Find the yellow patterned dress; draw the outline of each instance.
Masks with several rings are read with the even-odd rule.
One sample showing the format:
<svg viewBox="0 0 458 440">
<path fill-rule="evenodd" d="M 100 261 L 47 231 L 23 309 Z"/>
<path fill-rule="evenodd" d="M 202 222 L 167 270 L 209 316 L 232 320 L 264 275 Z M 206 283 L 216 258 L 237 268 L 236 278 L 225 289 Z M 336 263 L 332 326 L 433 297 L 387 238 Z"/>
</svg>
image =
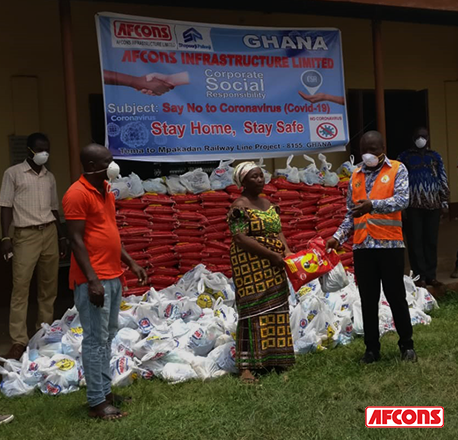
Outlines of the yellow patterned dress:
<svg viewBox="0 0 458 440">
<path fill-rule="evenodd" d="M 289 290 L 285 271 L 271 265 L 269 260 L 261 258 L 246 251 L 237 246 L 233 240 L 231 248 L 231 263 L 233 271 L 233 277 L 236 288 L 236 302 L 239 315 L 236 342 L 236 362 L 239 370 L 248 369 L 252 370 L 276 367 L 287 367 L 295 363 L 289 316 L 289 307 L 288 302 Z M 227 217 L 232 235 L 242 233 L 254 239 L 267 248 L 284 256 L 284 246 L 278 235 L 281 231 L 281 224 L 278 207 L 273 205 L 266 211 L 244 208 L 232 208 Z"/>
</svg>

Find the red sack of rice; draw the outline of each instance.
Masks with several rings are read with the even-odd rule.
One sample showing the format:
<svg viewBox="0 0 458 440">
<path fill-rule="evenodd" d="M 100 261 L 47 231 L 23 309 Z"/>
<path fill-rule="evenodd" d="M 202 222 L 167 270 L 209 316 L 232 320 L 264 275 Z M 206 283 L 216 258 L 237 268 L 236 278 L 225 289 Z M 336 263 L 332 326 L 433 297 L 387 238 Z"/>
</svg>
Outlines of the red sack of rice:
<svg viewBox="0 0 458 440">
<path fill-rule="evenodd" d="M 139 210 L 143 210 L 147 205 L 141 199 L 135 198 L 137 199 L 131 199 L 117 200 L 115 203 L 116 208 L 120 209 Z"/>
<path fill-rule="evenodd" d="M 176 215 L 158 215 L 154 214 L 152 215 L 153 221 L 153 223 L 164 222 L 176 222 L 177 220 Z"/>
<path fill-rule="evenodd" d="M 339 204 L 339 203 L 343 205 L 346 203 L 346 199 L 342 196 L 326 196 L 318 200 L 317 204 L 318 206 L 330 204 Z"/>
<path fill-rule="evenodd" d="M 176 244 L 200 244 L 204 242 L 205 241 L 205 237 L 203 235 L 201 236 L 191 236 L 193 237 L 188 236 L 180 237 L 179 242 Z"/>
<path fill-rule="evenodd" d="M 161 239 L 155 238 L 153 238 L 151 243 L 152 243 L 156 246 L 163 246 L 161 245 L 168 246 L 172 246 L 174 245 L 179 241 L 178 238 Z"/>
<path fill-rule="evenodd" d="M 123 237 L 121 240 L 122 244 L 124 245 L 138 243 L 144 243 L 147 245 L 149 245 L 151 243 L 151 239 L 148 239 L 144 237 Z"/>
<path fill-rule="evenodd" d="M 272 196 L 273 199 L 278 200 L 296 200 L 296 201 L 300 200 L 300 195 L 298 191 L 290 190 L 283 189 L 278 191 L 274 194 Z"/>
<path fill-rule="evenodd" d="M 330 205 L 325 205 L 320 207 L 317 212 L 317 216 L 321 216 L 325 215 L 329 213 L 333 213 L 335 215 L 336 211 L 342 208 L 342 205 L 332 204 L 328 204 Z"/>
<path fill-rule="evenodd" d="M 302 210 L 306 208 L 313 207 L 311 206 L 316 207 L 317 205 L 317 200 L 315 199 L 311 199 L 309 200 L 303 201 L 295 205 L 298 209 Z"/>
<path fill-rule="evenodd" d="M 220 257 L 222 254 L 222 249 L 220 249 L 213 247 L 207 247 L 202 251 L 203 255 L 208 257 L 211 256 L 216 257 Z"/>
<path fill-rule="evenodd" d="M 145 249 L 149 244 L 149 242 L 144 242 L 142 243 L 138 243 L 128 244 L 124 246 L 124 250 L 125 249 L 127 253 L 136 252 Z"/>
<path fill-rule="evenodd" d="M 317 209 L 316 205 L 312 205 L 314 206 L 306 207 L 301 209 L 304 216 L 315 214 L 316 214 L 317 210 Z"/>
<path fill-rule="evenodd" d="M 316 236 L 316 232 L 314 229 L 313 231 L 309 231 L 301 232 L 296 233 L 291 236 L 291 239 L 297 241 L 309 240 Z"/>
<path fill-rule="evenodd" d="M 174 246 L 173 250 L 177 253 L 181 253 L 194 252 L 198 253 L 203 251 L 205 247 L 203 244 L 180 243 L 179 243 L 178 244 Z"/>
<path fill-rule="evenodd" d="M 338 228 L 339 227 L 330 227 L 332 228 L 328 228 L 318 231 L 319 236 L 320 236 L 325 240 L 326 240 L 334 235 Z"/>
<path fill-rule="evenodd" d="M 304 184 L 298 183 L 292 183 L 287 180 L 283 178 L 275 178 L 277 179 L 272 179 L 272 185 L 274 185 L 279 190 L 289 190 L 298 191 L 304 188 Z"/>
<path fill-rule="evenodd" d="M 150 257 L 149 261 L 153 266 L 157 266 L 164 262 L 169 262 L 173 261 L 177 263 L 179 261 L 174 253 L 167 253 L 165 254 L 158 254 Z"/>
<path fill-rule="evenodd" d="M 265 184 L 263 189 L 263 193 L 267 194 L 265 195 L 270 195 L 276 193 L 278 190 L 278 188 L 274 185 L 271 183 L 267 184 Z"/>
<path fill-rule="evenodd" d="M 296 207 L 290 206 L 291 207 L 286 207 L 281 209 L 281 214 L 284 215 L 292 215 L 296 217 L 301 216 L 302 216 L 302 211 Z"/>
<path fill-rule="evenodd" d="M 180 259 L 179 264 L 181 265 L 188 266 L 192 266 L 200 264 L 202 262 L 202 258 L 200 257 L 196 258 L 186 258 Z"/>
<path fill-rule="evenodd" d="M 193 194 L 179 194 L 172 196 L 173 200 L 178 204 L 186 204 L 190 205 L 198 203 L 200 199 L 199 195 Z"/>
<path fill-rule="evenodd" d="M 172 253 L 175 247 L 171 245 L 159 245 L 159 246 L 154 243 L 152 243 L 146 248 L 146 252 L 150 254 L 152 256 L 159 254 Z"/>
<path fill-rule="evenodd" d="M 231 203 L 230 201 L 226 201 L 224 202 L 202 202 L 202 208 L 203 210 L 214 209 L 229 209 L 231 205 Z"/>
<path fill-rule="evenodd" d="M 304 190 L 304 194 L 306 194 L 310 195 L 311 193 L 316 195 L 317 194 L 323 194 L 324 190 L 324 188 L 323 186 L 318 184 L 313 184 L 315 185 L 304 185 L 303 192 Z"/>
<path fill-rule="evenodd" d="M 146 219 L 131 218 L 127 218 L 127 219 L 121 222 L 117 222 L 118 225 L 128 226 L 135 227 L 142 227 L 151 228 L 153 223 L 150 221 Z"/>
<path fill-rule="evenodd" d="M 200 203 L 191 203 L 187 204 L 186 203 L 182 203 L 175 205 L 176 212 L 192 212 L 199 211 L 203 208 L 202 207 Z"/>
<path fill-rule="evenodd" d="M 219 216 L 215 217 L 211 217 L 207 218 L 207 221 L 208 225 L 216 225 L 224 223 L 228 224 L 227 223 L 227 216 Z"/>
<path fill-rule="evenodd" d="M 157 286 L 161 286 L 159 287 L 165 286 L 167 287 L 172 285 L 176 283 L 177 279 L 176 277 L 166 276 L 160 276 L 152 275 L 154 276 L 149 279 L 149 281 L 153 286 L 153 287 L 157 288 Z"/>
<path fill-rule="evenodd" d="M 147 193 L 141 197 L 142 202 L 147 204 L 150 205 L 172 205 L 175 203 L 173 199 L 166 195 L 149 193 Z"/>
<path fill-rule="evenodd" d="M 176 216 L 180 222 L 186 221 L 197 222 L 201 222 L 206 221 L 206 219 L 202 214 L 195 212 L 178 212 Z"/>
<path fill-rule="evenodd" d="M 221 265 L 228 264 L 230 260 L 217 257 L 208 257 L 203 259 L 203 263 L 206 264 Z"/>
<path fill-rule="evenodd" d="M 130 295 L 137 296 L 143 296 L 149 289 L 149 287 L 147 286 L 142 286 L 144 287 L 128 288 L 128 290 L 123 291 L 122 296 L 125 297 L 132 296 Z"/>
<path fill-rule="evenodd" d="M 307 248 L 289 257 L 285 258 L 286 268 L 288 277 L 296 292 L 304 285 L 332 270 L 340 261 L 340 260 L 334 249 L 328 254 L 325 249 L 326 245 L 324 240 L 318 238 L 310 241 Z"/>
<path fill-rule="evenodd" d="M 242 193 L 243 191 L 243 189 L 242 188 L 238 188 L 237 185 L 233 184 L 234 185 L 229 185 L 229 186 L 225 188 L 225 191 L 232 194 L 236 194 L 238 195 Z"/>
<path fill-rule="evenodd" d="M 157 232 L 153 230 L 148 234 L 148 238 L 150 238 L 153 240 L 153 244 L 155 239 L 161 240 L 170 239 L 176 239 L 178 238 L 175 232 L 163 231 L 157 231 Z"/>
<path fill-rule="evenodd" d="M 212 233 L 206 234 L 206 240 L 208 241 L 221 240 L 225 240 L 227 236 L 225 233 L 221 232 L 216 232 L 218 233 Z"/>
<path fill-rule="evenodd" d="M 152 228 L 153 232 L 169 231 L 170 232 L 179 227 L 179 223 L 177 222 L 165 222 L 159 223 L 161 222 L 154 222 Z"/>
<path fill-rule="evenodd" d="M 323 187 L 323 194 L 332 195 L 342 195 L 342 193 L 340 189 L 336 187 Z"/>
<path fill-rule="evenodd" d="M 205 229 L 205 231 L 207 234 L 212 233 L 216 233 L 220 232 L 229 231 L 229 227 L 227 223 L 226 222 L 222 222 L 222 223 L 212 225 L 208 225 Z"/>
<path fill-rule="evenodd" d="M 154 277 L 160 276 L 177 277 L 179 274 L 180 276 L 180 271 L 178 269 L 174 268 L 168 268 L 162 267 L 164 268 L 159 267 L 154 269 Z"/>
<path fill-rule="evenodd" d="M 340 226 L 341 222 L 341 220 L 339 219 L 331 218 L 331 219 L 316 223 L 316 228 L 319 232 L 320 231 L 327 228 L 337 227 Z"/>
<path fill-rule="evenodd" d="M 175 230 L 175 233 L 181 242 L 184 242 L 186 237 L 201 237 L 205 234 L 204 230 L 200 229 L 194 229 L 188 228 L 190 229 L 185 229 L 180 227 L 180 228 Z"/>
<path fill-rule="evenodd" d="M 220 252 L 223 251 L 229 252 L 230 250 L 230 245 L 217 241 L 207 241 L 207 246 L 209 247 L 218 249 Z"/>
<path fill-rule="evenodd" d="M 154 265 L 150 263 L 150 265 L 153 269 L 153 270 L 157 268 L 172 268 L 177 266 L 178 264 L 178 260 L 169 260 L 171 261 L 166 261 L 160 262 Z"/>
<path fill-rule="evenodd" d="M 146 214 L 154 216 L 161 215 L 172 215 L 175 213 L 175 209 L 171 206 L 153 205 L 149 205 L 151 206 L 146 207 L 144 211 Z"/>
<path fill-rule="evenodd" d="M 179 270 L 181 274 L 185 274 L 194 268 L 197 264 L 193 265 L 181 265 L 179 266 Z"/>
<path fill-rule="evenodd" d="M 121 239 L 124 237 L 128 237 L 141 236 L 147 234 L 149 234 L 150 230 L 149 228 L 139 227 L 127 227 L 125 228 L 119 229 L 119 233 L 121 237 Z"/>
<path fill-rule="evenodd" d="M 272 203 L 276 205 L 280 208 L 281 211 L 286 208 L 289 208 L 297 205 L 297 201 L 293 199 L 289 199 L 291 200 L 273 200 Z"/>
<path fill-rule="evenodd" d="M 117 211 L 116 216 L 123 216 L 131 218 L 148 219 L 151 217 L 144 211 L 140 210 L 126 209 L 121 209 Z"/>
<path fill-rule="evenodd" d="M 201 212 L 204 216 L 208 218 L 211 217 L 226 216 L 228 211 L 226 208 L 217 208 L 213 209 L 206 209 L 201 211 Z"/>
<path fill-rule="evenodd" d="M 224 191 L 212 191 L 208 192 L 205 192 L 199 195 L 202 201 L 203 202 L 225 202 L 229 201 L 230 197 L 228 193 Z"/>
</svg>

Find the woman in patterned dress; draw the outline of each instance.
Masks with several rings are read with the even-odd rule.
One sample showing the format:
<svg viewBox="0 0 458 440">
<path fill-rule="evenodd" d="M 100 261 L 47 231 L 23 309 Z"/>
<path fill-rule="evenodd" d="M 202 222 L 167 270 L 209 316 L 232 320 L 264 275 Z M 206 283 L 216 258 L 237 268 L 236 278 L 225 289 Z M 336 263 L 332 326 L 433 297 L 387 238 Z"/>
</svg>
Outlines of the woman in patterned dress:
<svg viewBox="0 0 458 440">
<path fill-rule="evenodd" d="M 263 171 L 253 162 L 245 162 L 238 165 L 234 171 L 234 182 L 244 189 L 240 197 L 234 202 L 228 215 L 228 221 L 233 239 L 231 249 L 231 262 L 236 290 L 236 302 L 239 315 L 236 342 L 236 362 L 243 381 L 249 383 L 258 381 L 252 372 L 271 368 L 284 369 L 294 364 L 295 360 L 289 318 L 289 290 L 284 265 L 284 257 L 292 254 L 282 233 L 278 207 L 274 205 L 265 197 L 260 197 L 265 183 Z"/>
</svg>

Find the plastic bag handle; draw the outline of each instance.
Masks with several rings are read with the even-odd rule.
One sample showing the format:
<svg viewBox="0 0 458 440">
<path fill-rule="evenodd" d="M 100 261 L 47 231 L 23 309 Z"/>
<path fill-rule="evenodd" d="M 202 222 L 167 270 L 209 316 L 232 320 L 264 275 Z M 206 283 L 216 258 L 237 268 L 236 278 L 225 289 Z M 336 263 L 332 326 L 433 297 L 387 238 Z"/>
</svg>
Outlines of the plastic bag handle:
<svg viewBox="0 0 458 440">
<path fill-rule="evenodd" d="M 290 155 L 287 160 L 286 163 L 286 168 L 291 168 L 290 165 L 294 157 L 294 155 Z"/>
<path fill-rule="evenodd" d="M 311 157 L 305 154 L 303 156 L 305 160 L 309 161 L 310 162 L 316 166 L 315 160 Z"/>
<path fill-rule="evenodd" d="M 354 155 L 350 155 L 349 160 L 350 158 L 350 162 L 353 167 L 355 159 Z"/>
</svg>

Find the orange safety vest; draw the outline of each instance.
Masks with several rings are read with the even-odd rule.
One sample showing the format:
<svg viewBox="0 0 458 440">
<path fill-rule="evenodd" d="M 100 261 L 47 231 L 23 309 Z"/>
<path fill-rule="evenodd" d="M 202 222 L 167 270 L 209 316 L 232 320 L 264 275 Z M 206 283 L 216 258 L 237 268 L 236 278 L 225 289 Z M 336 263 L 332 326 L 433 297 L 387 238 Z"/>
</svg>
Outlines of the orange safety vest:
<svg viewBox="0 0 458 440">
<path fill-rule="evenodd" d="M 359 244 L 363 242 L 368 235 L 377 240 L 392 240 L 403 241 L 401 210 L 387 214 L 380 214 L 370 213 L 358 218 L 354 217 L 354 243 Z M 363 200 L 367 199 L 374 200 L 380 200 L 389 198 L 394 196 L 395 178 L 397 174 L 400 162 L 392 160 L 391 167 L 385 163 L 379 173 L 375 181 L 369 197 L 366 192 L 365 174 L 360 171 L 360 167 L 353 172 L 352 181 L 352 200 L 356 205 L 358 200 Z"/>
</svg>

